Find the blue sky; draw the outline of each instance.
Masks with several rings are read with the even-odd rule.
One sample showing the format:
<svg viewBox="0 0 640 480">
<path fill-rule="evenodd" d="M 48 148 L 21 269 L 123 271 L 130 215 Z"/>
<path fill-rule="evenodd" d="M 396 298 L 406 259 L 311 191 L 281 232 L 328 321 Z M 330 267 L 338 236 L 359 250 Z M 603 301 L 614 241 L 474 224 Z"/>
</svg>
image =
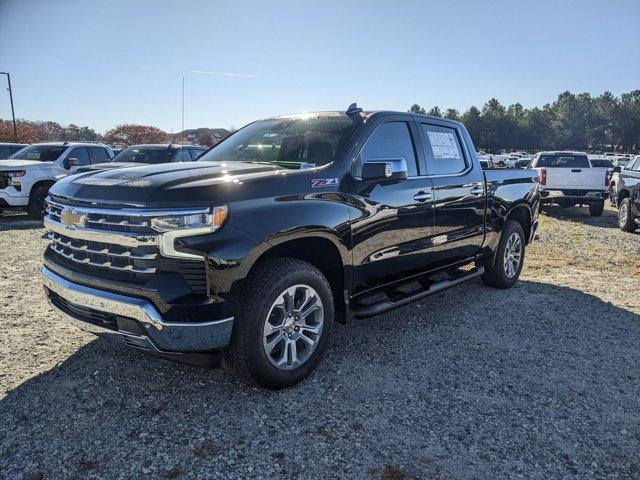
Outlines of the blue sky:
<svg viewBox="0 0 640 480">
<path fill-rule="evenodd" d="M 367 109 L 406 110 L 414 101 L 425 106 L 453 107 L 463 110 L 474 104 L 480 106 L 493 95 L 506 105 L 518 101 L 527 107 L 551 102 L 562 90 L 599 94 L 607 89 L 615 94 L 640 88 L 640 0 L 580 1 L 462 1 L 230 1 L 0 0 L 0 70 L 11 72 L 17 116 L 33 120 L 47 120 L 91 126 L 101 132 L 120 123 L 152 124 L 170 132 L 181 130 L 181 78 L 186 77 L 185 127 L 239 127 L 256 118 L 303 111 L 345 109 L 353 100 Z M 8 94 L 0 91 L 0 118 L 10 118 Z"/>
</svg>

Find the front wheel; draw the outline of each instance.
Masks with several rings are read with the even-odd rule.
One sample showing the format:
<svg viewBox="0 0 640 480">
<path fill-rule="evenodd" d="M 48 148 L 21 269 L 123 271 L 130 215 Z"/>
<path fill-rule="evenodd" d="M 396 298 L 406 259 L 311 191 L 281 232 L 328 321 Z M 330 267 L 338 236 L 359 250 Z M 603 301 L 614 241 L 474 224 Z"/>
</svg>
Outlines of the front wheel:
<svg viewBox="0 0 640 480">
<path fill-rule="evenodd" d="M 46 212 L 46 202 L 45 200 L 48 194 L 50 186 L 45 184 L 35 186 L 32 190 L 27 208 L 28 213 L 31 218 L 38 220 L 42 220 Z"/>
<path fill-rule="evenodd" d="M 521 224 L 513 220 L 507 220 L 504 225 L 501 237 L 495 255 L 492 265 L 488 266 L 481 278 L 485 285 L 503 289 L 512 287 L 516 282 L 521 272 L 523 266 L 525 254 L 525 237 Z"/>
<path fill-rule="evenodd" d="M 620 229 L 626 232 L 633 232 L 637 229 L 637 225 L 634 220 L 631 207 L 631 202 L 629 198 L 624 198 L 620 203 L 618 218 L 618 223 Z"/>
<path fill-rule="evenodd" d="M 314 266 L 301 260 L 286 258 L 267 259 L 256 267 L 247 280 L 240 308 L 235 318 L 232 339 L 226 353 L 226 362 L 244 382 L 272 389 L 278 389 L 291 386 L 308 376 L 318 365 L 328 345 L 334 318 L 334 304 L 331 289 L 324 275 Z"/>
<path fill-rule="evenodd" d="M 604 201 L 596 203 L 590 204 L 589 205 L 589 211 L 591 216 L 601 216 L 604 210 Z"/>
</svg>

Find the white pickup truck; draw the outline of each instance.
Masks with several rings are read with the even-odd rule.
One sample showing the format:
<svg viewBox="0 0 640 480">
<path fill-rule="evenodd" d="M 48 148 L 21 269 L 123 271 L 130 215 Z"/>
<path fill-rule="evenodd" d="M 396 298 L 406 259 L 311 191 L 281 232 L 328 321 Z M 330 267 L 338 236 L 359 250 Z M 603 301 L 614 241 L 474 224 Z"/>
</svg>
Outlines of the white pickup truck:
<svg viewBox="0 0 640 480">
<path fill-rule="evenodd" d="M 530 168 L 538 170 L 539 177 L 541 198 L 542 204 L 555 203 L 562 207 L 568 208 L 577 205 L 588 205 L 590 214 L 595 217 L 603 214 L 604 202 L 607 197 L 610 178 L 610 173 L 605 169 L 592 167 L 586 153 L 569 151 L 538 152 L 533 158 Z"/>
<path fill-rule="evenodd" d="M 114 157 L 111 148 L 105 145 L 84 143 L 57 142 L 51 143 L 34 144 L 23 148 L 6 159 L 0 159 L 0 214 L 3 210 L 16 209 L 27 210 L 32 218 L 42 219 L 45 212 L 45 199 L 51 186 L 58 180 L 74 173 L 80 167 L 96 163 L 102 163 Z"/>
</svg>

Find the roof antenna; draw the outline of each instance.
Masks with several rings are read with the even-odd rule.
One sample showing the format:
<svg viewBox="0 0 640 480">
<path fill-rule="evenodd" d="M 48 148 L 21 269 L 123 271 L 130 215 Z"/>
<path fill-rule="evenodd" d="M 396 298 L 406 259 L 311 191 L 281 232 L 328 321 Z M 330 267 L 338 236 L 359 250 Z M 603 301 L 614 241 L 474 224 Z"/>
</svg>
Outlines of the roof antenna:
<svg viewBox="0 0 640 480">
<path fill-rule="evenodd" d="M 357 103 L 352 103 L 348 108 L 345 113 L 348 116 L 354 116 L 359 114 L 364 110 L 361 108 L 357 107 Z"/>
</svg>

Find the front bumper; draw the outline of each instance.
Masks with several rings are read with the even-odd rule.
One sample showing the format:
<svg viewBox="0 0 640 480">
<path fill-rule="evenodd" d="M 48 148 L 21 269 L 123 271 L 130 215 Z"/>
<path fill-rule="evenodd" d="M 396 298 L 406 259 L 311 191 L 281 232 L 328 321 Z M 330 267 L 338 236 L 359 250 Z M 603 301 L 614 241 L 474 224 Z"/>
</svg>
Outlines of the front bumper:
<svg viewBox="0 0 640 480">
<path fill-rule="evenodd" d="M 540 190 L 541 199 L 541 203 L 545 204 L 557 202 L 563 200 L 586 204 L 603 202 L 608 196 L 608 191 L 586 191 L 578 193 L 567 192 L 560 190 Z"/>
<path fill-rule="evenodd" d="M 114 334 L 120 337 L 127 345 L 158 354 L 181 354 L 211 352 L 226 346 L 230 340 L 234 317 L 204 322 L 169 322 L 165 320 L 152 303 L 145 300 L 96 289 L 68 281 L 47 268 L 43 266 L 42 273 L 45 292 L 51 305 L 64 316 L 78 324 L 82 329 L 98 334 Z"/>
<path fill-rule="evenodd" d="M 29 202 L 29 195 L 24 193 L 24 188 L 22 192 L 17 190 L 13 187 L 7 187 L 7 188 L 0 190 L 0 207 L 7 208 L 26 207 Z"/>
</svg>

